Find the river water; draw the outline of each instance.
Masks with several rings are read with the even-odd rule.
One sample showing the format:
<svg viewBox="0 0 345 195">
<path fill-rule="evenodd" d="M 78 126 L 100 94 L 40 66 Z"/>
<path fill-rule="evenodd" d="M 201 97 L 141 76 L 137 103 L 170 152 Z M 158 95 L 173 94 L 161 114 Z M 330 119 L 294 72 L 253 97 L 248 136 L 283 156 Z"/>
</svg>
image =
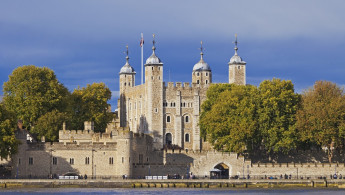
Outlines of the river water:
<svg viewBox="0 0 345 195">
<path fill-rule="evenodd" d="M 274 194 L 295 195 L 299 194 L 306 195 L 345 195 L 345 189 L 186 189 L 174 189 L 168 188 L 156 189 L 158 188 L 150 189 L 146 188 L 136 189 L 120 189 L 80 188 L 57 188 L 41 189 L 43 188 L 36 189 L 0 189 L 0 194 L 17 195 L 41 195 L 45 194 L 52 195 L 95 195 L 108 195 L 119 194 L 142 195 L 161 194 L 168 195 L 172 194 L 185 195 L 214 194 L 219 195 L 226 194 L 255 195 Z"/>
</svg>

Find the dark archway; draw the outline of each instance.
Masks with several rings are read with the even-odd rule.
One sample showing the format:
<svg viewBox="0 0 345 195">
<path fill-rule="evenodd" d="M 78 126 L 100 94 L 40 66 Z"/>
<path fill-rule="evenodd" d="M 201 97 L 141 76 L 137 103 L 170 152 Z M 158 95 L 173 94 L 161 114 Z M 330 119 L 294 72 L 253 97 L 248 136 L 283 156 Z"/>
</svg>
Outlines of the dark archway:
<svg viewBox="0 0 345 195">
<path fill-rule="evenodd" d="M 172 143 L 172 134 L 171 133 L 167 133 L 166 136 L 166 143 L 167 145 L 171 145 Z"/>
<path fill-rule="evenodd" d="M 213 179 L 229 179 L 229 167 L 223 163 L 219 163 L 221 164 L 217 164 L 210 172 L 210 178 Z"/>
</svg>

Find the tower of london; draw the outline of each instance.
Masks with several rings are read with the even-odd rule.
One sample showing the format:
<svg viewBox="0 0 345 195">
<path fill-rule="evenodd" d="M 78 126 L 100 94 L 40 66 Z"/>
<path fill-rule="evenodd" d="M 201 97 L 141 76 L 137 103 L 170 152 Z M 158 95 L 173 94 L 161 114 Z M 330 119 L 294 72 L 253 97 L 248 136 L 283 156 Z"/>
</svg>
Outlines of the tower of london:
<svg viewBox="0 0 345 195">
<path fill-rule="evenodd" d="M 135 86 L 135 77 L 136 73 L 129 63 L 128 50 L 125 64 L 121 69 L 119 73 L 120 81 L 120 97 L 118 101 L 118 109 L 121 127 L 127 127 L 132 131 L 136 133 L 150 133 L 153 135 L 154 149 L 160 149 L 164 146 L 175 145 L 185 149 L 195 150 L 203 150 L 203 145 L 200 136 L 200 129 L 198 125 L 201 106 L 202 102 L 206 99 L 206 92 L 208 88 L 212 83 L 212 73 L 211 66 L 204 60 L 202 42 L 201 47 L 200 60 L 192 68 L 191 64 L 192 83 L 172 82 L 165 83 L 163 80 L 163 63 L 160 58 L 156 55 L 156 49 L 155 40 L 153 40 L 152 55 L 146 60 L 145 67 L 145 84 Z M 246 85 L 246 64 L 238 54 L 237 36 L 235 42 L 235 53 L 230 59 L 228 64 L 229 76 L 229 83 L 233 83 L 241 85 Z"/>
</svg>

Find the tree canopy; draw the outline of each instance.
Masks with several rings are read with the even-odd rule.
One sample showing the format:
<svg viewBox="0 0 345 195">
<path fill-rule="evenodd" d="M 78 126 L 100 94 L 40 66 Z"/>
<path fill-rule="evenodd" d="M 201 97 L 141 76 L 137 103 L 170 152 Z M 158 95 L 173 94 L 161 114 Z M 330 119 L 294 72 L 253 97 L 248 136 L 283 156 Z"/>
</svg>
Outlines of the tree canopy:
<svg viewBox="0 0 345 195">
<path fill-rule="evenodd" d="M 88 84 L 87 87 L 79 88 L 79 87 L 73 91 L 71 99 L 71 117 L 72 127 L 76 129 L 82 129 L 84 121 L 94 121 L 97 130 L 104 131 L 107 125 L 107 123 L 111 121 L 113 116 L 108 110 L 110 105 L 106 102 L 111 99 L 111 92 L 108 87 L 106 87 L 104 83 L 93 83 L 92 85 Z"/>
<path fill-rule="evenodd" d="M 258 111 L 258 120 L 260 136 L 262 140 L 263 144 L 269 152 L 272 151 L 278 152 L 279 151 L 287 152 L 292 149 L 296 147 L 298 142 L 297 133 L 295 126 L 296 121 L 296 117 L 295 115 L 298 109 L 300 102 L 300 96 L 294 92 L 294 86 L 291 81 L 287 81 L 278 79 L 270 80 L 266 80 L 262 82 L 259 86 L 260 100 L 260 105 Z"/>
<path fill-rule="evenodd" d="M 345 98 L 343 89 L 342 89 L 334 83 L 327 81 L 317 81 L 312 88 L 305 91 L 302 96 L 302 108 L 297 113 L 297 126 L 300 133 L 301 141 L 314 143 L 322 147 L 326 147 L 329 153 L 329 161 L 331 161 L 333 154 L 333 150 L 344 145 L 345 131 Z"/>
<path fill-rule="evenodd" d="M 0 104 L 0 158 L 2 159 L 12 155 L 13 154 L 17 151 L 18 142 L 15 137 L 16 123 L 14 114 L 7 110 L 6 110 L 5 106 L 1 103 Z"/>
<path fill-rule="evenodd" d="M 16 68 L 9 77 L 8 81 L 4 83 L 3 87 L 4 95 L 3 101 L 7 109 L 15 114 L 17 118 L 23 120 L 23 123 L 28 129 L 43 115 L 54 110 L 59 110 L 61 111 L 65 109 L 67 105 L 66 99 L 69 94 L 68 90 L 58 81 L 54 72 L 48 68 L 44 67 L 42 68 L 31 65 Z"/>
<path fill-rule="evenodd" d="M 214 145 L 215 149 L 235 152 L 252 151 L 262 146 L 269 152 L 273 151 L 278 152 L 282 151 L 286 152 L 296 147 L 298 140 L 295 126 L 296 120 L 295 115 L 299 106 L 300 96 L 294 92 L 294 87 L 291 81 L 286 81 L 278 79 L 269 80 L 263 81 L 258 88 L 250 85 L 242 86 L 231 84 L 215 84 L 210 87 L 207 92 L 207 98 L 202 105 L 202 111 L 200 117 L 200 123 L 201 133 Z"/>
</svg>

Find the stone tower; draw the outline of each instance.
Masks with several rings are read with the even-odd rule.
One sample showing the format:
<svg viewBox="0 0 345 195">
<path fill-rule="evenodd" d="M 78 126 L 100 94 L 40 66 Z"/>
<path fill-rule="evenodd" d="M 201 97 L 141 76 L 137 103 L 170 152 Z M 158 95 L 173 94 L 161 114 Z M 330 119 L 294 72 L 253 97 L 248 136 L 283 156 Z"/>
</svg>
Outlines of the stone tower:
<svg viewBox="0 0 345 195">
<path fill-rule="evenodd" d="M 237 35 L 235 35 L 235 43 L 234 41 L 235 46 L 234 51 L 235 49 L 235 55 L 230 59 L 229 66 L 229 83 L 234 83 L 240 85 L 246 85 L 246 62 L 242 60 L 242 59 L 237 53 L 238 48 L 237 47 Z"/>
<path fill-rule="evenodd" d="M 119 73 L 120 81 L 120 88 L 119 86 L 120 92 L 120 96 L 118 104 L 120 105 L 118 110 L 120 119 L 120 125 L 121 127 L 125 127 L 127 124 L 127 115 L 128 107 L 127 109 L 128 104 L 126 103 L 127 99 L 126 101 L 125 91 L 129 88 L 133 87 L 135 84 L 135 75 L 136 73 L 129 63 L 128 50 L 128 46 L 126 46 L 126 63 L 121 69 Z"/>
<path fill-rule="evenodd" d="M 155 45 L 155 35 L 153 35 L 153 46 L 152 48 L 153 52 L 151 56 L 146 60 L 145 69 L 145 86 L 147 102 L 146 107 L 147 113 L 146 117 L 147 125 L 148 130 L 154 135 L 154 148 L 159 149 L 163 148 L 163 115 L 164 117 L 163 110 L 163 64 L 160 59 L 156 56 L 155 51 L 156 50 Z"/>
<path fill-rule="evenodd" d="M 210 67 L 203 59 L 203 53 L 202 40 L 201 42 L 201 49 L 200 47 L 201 52 L 200 54 L 201 56 L 200 61 L 196 64 L 195 64 L 193 68 L 192 79 L 192 84 L 196 84 L 202 86 L 208 86 L 211 82 L 212 84 L 212 73 Z"/>
</svg>

